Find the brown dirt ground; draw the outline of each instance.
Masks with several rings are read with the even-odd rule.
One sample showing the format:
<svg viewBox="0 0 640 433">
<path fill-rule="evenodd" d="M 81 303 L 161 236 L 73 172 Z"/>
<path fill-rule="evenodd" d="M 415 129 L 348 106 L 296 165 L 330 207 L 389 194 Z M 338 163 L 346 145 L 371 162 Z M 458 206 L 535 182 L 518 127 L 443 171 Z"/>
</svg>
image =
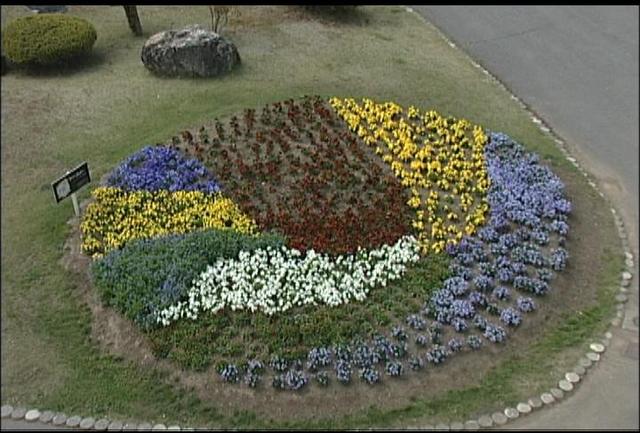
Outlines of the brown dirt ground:
<svg viewBox="0 0 640 433">
<path fill-rule="evenodd" d="M 584 310 L 596 302 L 596 283 L 603 266 L 601 258 L 614 241 L 603 234 L 612 232 L 604 229 L 611 225 L 608 208 L 592 190 L 584 194 L 584 181 L 579 173 L 558 168 L 554 170 L 566 184 L 566 192 L 573 205 L 573 213 L 570 218 L 571 229 L 566 246 L 571 255 L 568 267 L 552 281 L 552 291 L 538 302 L 538 310 L 527 315 L 521 326 L 509 336 L 508 345 L 487 344 L 481 351 L 460 353 L 438 367 L 429 366 L 420 372 L 409 372 L 401 379 L 384 378 L 381 384 L 371 387 L 361 382 L 355 375 L 351 385 L 343 386 L 334 381 L 327 389 L 313 384 L 300 392 L 277 391 L 266 382 L 254 390 L 242 385 L 230 385 L 222 382 L 212 368 L 204 373 L 183 372 L 166 360 L 156 360 L 143 333 L 132 323 L 110 308 L 103 307 L 92 287 L 88 272 L 90 259 L 80 253 L 80 239 L 77 218 L 69 220 L 74 229 L 65 249 L 64 265 L 76 274 L 78 288 L 93 314 L 92 338 L 98 343 L 102 351 L 122 358 L 146 368 L 153 367 L 169 373 L 169 380 L 187 389 L 193 389 L 202 401 L 213 404 L 221 413 L 228 414 L 244 410 L 253 412 L 260 417 L 281 420 L 319 419 L 319 415 L 337 418 L 365 410 L 373 406 L 386 410 L 405 407 L 415 398 L 430 399 L 450 390 L 460 389 L 479 384 L 485 375 L 505 357 L 517 353 L 535 340 L 543 328 L 555 326 L 562 313 Z"/>
</svg>

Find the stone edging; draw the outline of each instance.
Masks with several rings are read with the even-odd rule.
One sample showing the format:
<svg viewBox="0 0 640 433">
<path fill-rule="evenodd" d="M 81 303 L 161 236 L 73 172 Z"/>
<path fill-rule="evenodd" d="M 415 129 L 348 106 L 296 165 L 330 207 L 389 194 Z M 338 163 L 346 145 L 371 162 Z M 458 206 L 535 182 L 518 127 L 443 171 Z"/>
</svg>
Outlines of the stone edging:
<svg viewBox="0 0 640 433">
<path fill-rule="evenodd" d="M 449 424 L 425 425 L 420 430 L 476 430 L 503 425 L 520 417 L 552 405 L 574 391 L 589 369 L 596 365 L 609 345 L 613 335 L 608 330 L 602 339 L 591 343 L 589 349 L 572 370 L 565 373 L 556 386 L 538 396 L 534 396 L 511 407 L 462 422 L 453 422 Z M 617 302 L 615 317 L 610 322 L 611 327 L 619 327 L 624 317 L 624 305 L 628 299 L 628 288 L 631 282 L 634 263 L 623 221 L 604 194 L 582 166 L 569 153 L 563 140 L 549 127 L 525 104 L 516 96 L 512 94 L 504 84 L 474 60 L 469 58 L 473 65 L 481 70 L 501 88 L 511 94 L 511 98 L 531 115 L 531 119 L 543 133 L 547 133 L 553 138 L 561 152 L 569 162 L 573 164 L 587 180 L 589 185 L 610 205 L 624 252 L 626 270 L 622 272 L 619 293 L 615 298 Z M 69 416 L 63 413 L 46 410 L 30 409 L 8 405 L 3 405 L 0 409 L 1 419 L 23 420 L 59 426 L 74 427 L 86 430 L 112 431 L 131 430 L 152 430 L 193 431 L 194 428 L 181 427 L 177 425 L 153 424 L 146 422 L 137 423 L 133 422 L 112 421 L 105 418 L 97 419 L 91 417 Z M 453 48 L 457 46 L 436 28 L 441 37 Z M 406 11 L 424 19 L 411 8 L 407 7 Z"/>
</svg>

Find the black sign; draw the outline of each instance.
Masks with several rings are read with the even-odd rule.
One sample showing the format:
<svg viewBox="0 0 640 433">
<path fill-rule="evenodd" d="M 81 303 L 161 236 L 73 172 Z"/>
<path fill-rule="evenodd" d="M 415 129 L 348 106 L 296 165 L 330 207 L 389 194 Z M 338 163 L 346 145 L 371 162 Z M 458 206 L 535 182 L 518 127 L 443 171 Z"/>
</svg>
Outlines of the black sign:
<svg viewBox="0 0 640 433">
<path fill-rule="evenodd" d="M 52 185 L 56 202 L 59 202 L 78 190 L 83 186 L 87 184 L 91 181 L 88 166 L 89 165 L 85 162 L 73 170 L 65 174 L 64 176 L 52 183 Z"/>
</svg>

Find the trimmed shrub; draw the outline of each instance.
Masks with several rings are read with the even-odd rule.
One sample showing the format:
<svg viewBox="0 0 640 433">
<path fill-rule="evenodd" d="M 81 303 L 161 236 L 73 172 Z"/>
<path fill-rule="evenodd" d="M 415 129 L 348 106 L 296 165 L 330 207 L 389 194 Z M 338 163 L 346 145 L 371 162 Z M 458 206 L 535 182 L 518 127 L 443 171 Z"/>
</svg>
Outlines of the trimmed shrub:
<svg viewBox="0 0 640 433">
<path fill-rule="evenodd" d="M 97 38 L 96 31 L 92 24 L 81 18 L 59 14 L 46 14 L 18 18 L 8 25 L 3 35 L 3 46 L 5 54 L 13 63 L 21 65 L 43 65 L 52 64 L 90 51 Z"/>
<path fill-rule="evenodd" d="M 211 264 L 221 258 L 237 257 L 240 251 L 252 251 L 256 249 L 281 246 L 285 243 L 281 237 L 274 235 L 250 236 L 227 230 L 206 230 L 180 235 L 173 235 L 130 242 L 121 249 L 113 251 L 102 259 L 93 263 L 92 270 L 95 284 L 103 300 L 106 304 L 114 307 L 144 328 L 149 328 L 155 325 L 153 318 L 155 312 L 183 299 L 192 285 L 192 281 Z"/>
</svg>

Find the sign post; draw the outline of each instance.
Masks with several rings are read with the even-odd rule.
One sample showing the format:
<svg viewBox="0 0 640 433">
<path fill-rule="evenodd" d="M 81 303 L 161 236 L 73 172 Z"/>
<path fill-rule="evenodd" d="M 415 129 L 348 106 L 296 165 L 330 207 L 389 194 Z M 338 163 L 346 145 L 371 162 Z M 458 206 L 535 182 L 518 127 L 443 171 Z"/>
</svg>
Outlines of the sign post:
<svg viewBox="0 0 640 433">
<path fill-rule="evenodd" d="M 53 192 L 57 203 L 58 203 L 70 195 L 72 200 L 74 211 L 76 216 L 80 215 L 79 207 L 76 194 L 76 191 L 91 181 L 87 162 L 84 162 L 74 169 L 68 172 L 63 176 L 52 183 Z"/>
</svg>

